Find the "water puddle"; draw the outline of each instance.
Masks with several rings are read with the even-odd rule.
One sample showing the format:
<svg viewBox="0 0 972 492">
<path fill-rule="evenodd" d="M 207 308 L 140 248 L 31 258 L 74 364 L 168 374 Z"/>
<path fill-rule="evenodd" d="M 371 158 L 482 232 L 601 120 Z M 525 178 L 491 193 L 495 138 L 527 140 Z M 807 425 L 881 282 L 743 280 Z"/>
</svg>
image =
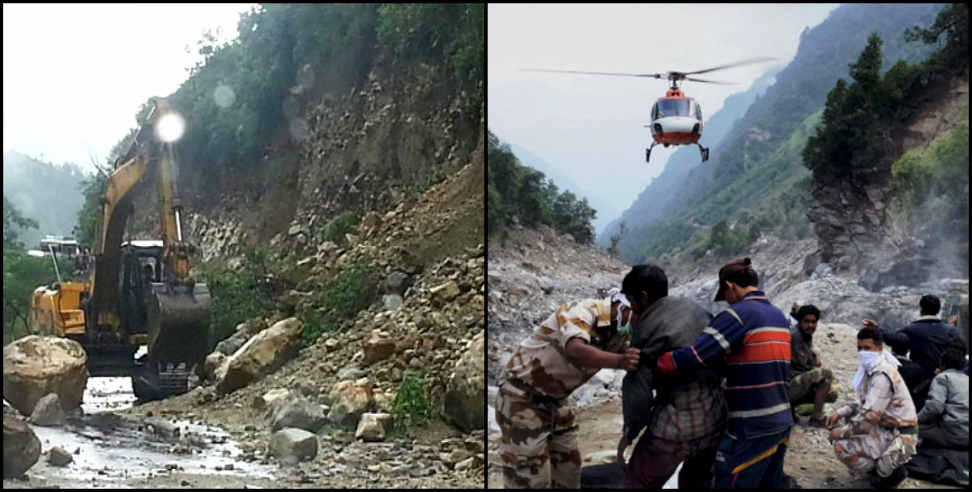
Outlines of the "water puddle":
<svg viewBox="0 0 972 492">
<path fill-rule="evenodd" d="M 65 468 L 50 466 L 44 457 L 31 469 L 30 474 L 38 478 L 55 480 L 67 478 L 84 482 L 101 482 L 102 486 L 125 487 L 128 480 L 163 475 L 171 471 L 184 473 L 273 479 L 277 467 L 236 459 L 244 452 L 227 432 L 218 427 L 197 424 L 184 420 L 175 420 L 155 417 L 137 421 L 123 418 L 111 412 L 132 406 L 136 399 L 132 393 L 130 378 L 89 378 L 82 406 L 84 415 L 71 415 L 62 427 L 46 427 L 30 425 L 41 441 L 43 452 L 57 445 L 73 455 L 74 461 Z"/>
</svg>

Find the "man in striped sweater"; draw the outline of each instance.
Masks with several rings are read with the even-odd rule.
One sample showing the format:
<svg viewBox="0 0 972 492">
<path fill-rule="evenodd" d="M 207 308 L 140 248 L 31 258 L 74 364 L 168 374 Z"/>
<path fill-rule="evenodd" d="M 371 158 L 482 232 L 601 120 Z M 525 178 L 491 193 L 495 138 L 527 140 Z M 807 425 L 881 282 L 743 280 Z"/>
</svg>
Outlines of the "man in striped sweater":
<svg viewBox="0 0 972 492">
<path fill-rule="evenodd" d="M 718 314 L 693 344 L 664 354 L 658 359 L 657 368 L 665 373 L 696 370 L 700 367 L 723 366 L 717 363 L 725 356 L 726 387 L 725 392 L 729 417 L 727 433 L 717 450 L 714 474 L 716 488 L 779 488 L 784 486 L 783 460 L 793 420 L 786 391 L 786 379 L 791 353 L 787 316 L 769 302 L 764 293 L 758 289 L 758 278 L 749 258 L 732 260 L 719 271 L 719 289 L 714 301 L 727 301 L 730 307 Z"/>
</svg>

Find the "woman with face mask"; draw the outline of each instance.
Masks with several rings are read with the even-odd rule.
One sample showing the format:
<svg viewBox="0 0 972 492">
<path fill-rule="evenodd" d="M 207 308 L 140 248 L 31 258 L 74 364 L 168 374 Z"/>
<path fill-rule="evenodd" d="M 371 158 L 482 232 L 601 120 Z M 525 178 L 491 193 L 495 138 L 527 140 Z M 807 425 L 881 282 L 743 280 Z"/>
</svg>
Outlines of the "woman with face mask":
<svg viewBox="0 0 972 492">
<path fill-rule="evenodd" d="M 884 352 L 881 333 L 876 328 L 868 326 L 859 331 L 857 337 L 859 368 L 852 381 L 856 394 L 856 400 L 826 417 L 826 427 L 832 428 L 829 437 L 833 443 L 837 458 L 845 464 L 855 478 L 862 478 L 870 473 L 875 488 L 894 488 L 908 476 L 904 466 L 916 453 L 918 433 L 916 411 L 907 387 L 897 370 L 899 363 L 889 352 Z M 848 419 L 843 426 L 834 427 L 841 418 Z"/>
</svg>

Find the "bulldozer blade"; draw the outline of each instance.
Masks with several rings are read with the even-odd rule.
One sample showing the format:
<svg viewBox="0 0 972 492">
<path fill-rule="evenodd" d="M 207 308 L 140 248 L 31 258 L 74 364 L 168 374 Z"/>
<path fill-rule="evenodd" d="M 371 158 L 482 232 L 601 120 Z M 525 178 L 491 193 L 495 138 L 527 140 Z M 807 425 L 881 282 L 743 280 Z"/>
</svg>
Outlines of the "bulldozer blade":
<svg viewBox="0 0 972 492">
<path fill-rule="evenodd" d="M 211 317 L 211 298 L 206 284 L 198 283 L 193 286 L 177 286 L 161 285 L 156 288 L 149 301 L 149 323 L 148 359 L 153 362 L 172 363 L 186 362 L 189 367 L 202 363 L 209 350 L 209 336 Z"/>
</svg>

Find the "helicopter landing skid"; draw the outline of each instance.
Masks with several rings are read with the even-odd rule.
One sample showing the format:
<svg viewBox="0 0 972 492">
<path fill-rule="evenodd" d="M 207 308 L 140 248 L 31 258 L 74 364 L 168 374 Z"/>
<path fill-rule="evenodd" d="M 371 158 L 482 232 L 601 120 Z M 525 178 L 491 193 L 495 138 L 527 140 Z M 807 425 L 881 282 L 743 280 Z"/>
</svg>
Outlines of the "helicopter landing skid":
<svg viewBox="0 0 972 492">
<path fill-rule="evenodd" d="M 655 142 L 650 146 L 650 147 L 646 149 L 646 162 L 650 162 L 650 156 L 651 150 L 659 143 Z"/>
<path fill-rule="evenodd" d="M 709 149 L 705 147 L 704 147 L 700 144 L 696 143 L 699 147 L 702 159 L 702 162 L 706 162 L 708 160 L 709 156 Z"/>
</svg>

